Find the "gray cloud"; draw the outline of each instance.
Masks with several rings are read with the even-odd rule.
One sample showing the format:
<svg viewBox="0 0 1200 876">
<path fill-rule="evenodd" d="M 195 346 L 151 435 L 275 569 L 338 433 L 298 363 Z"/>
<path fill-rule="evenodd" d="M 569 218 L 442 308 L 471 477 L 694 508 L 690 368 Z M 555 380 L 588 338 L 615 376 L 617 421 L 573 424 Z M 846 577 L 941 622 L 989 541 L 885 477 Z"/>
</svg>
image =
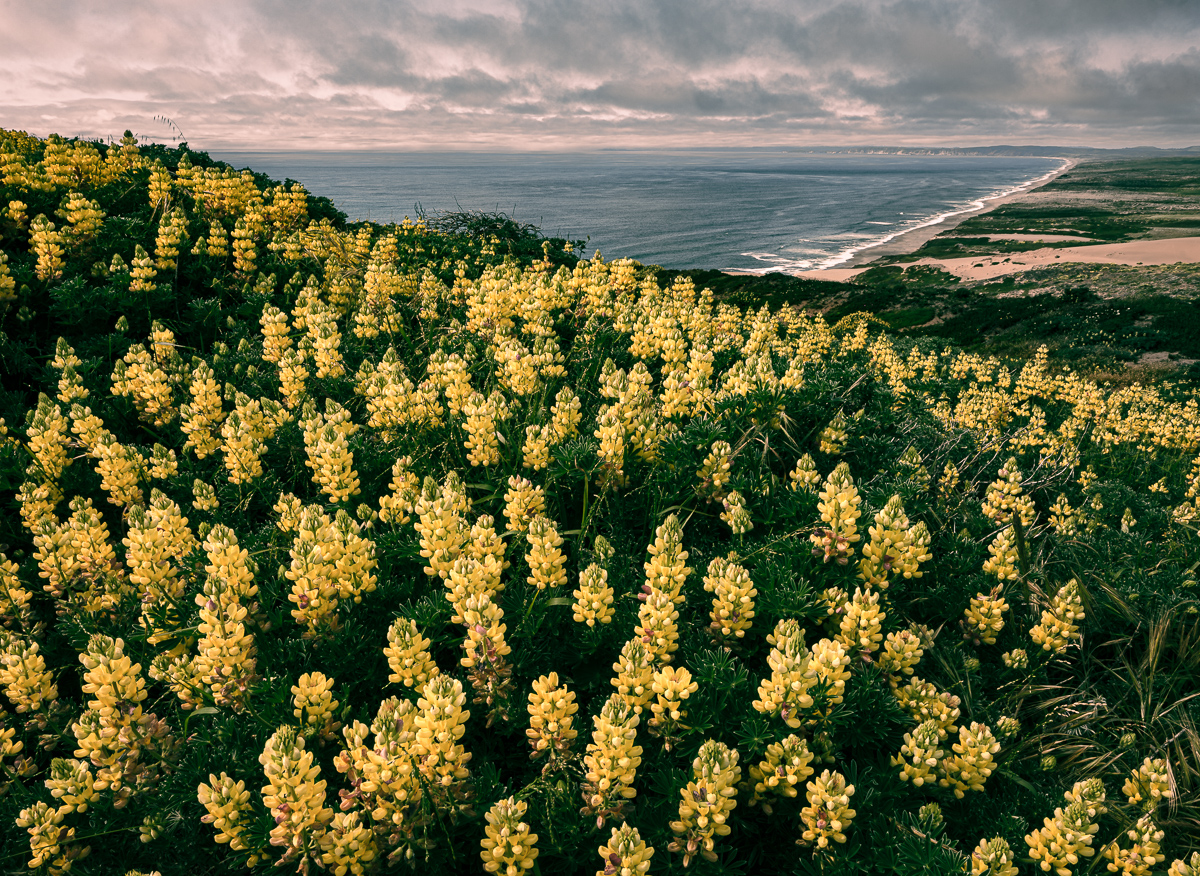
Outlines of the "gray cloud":
<svg viewBox="0 0 1200 876">
<path fill-rule="evenodd" d="M 197 147 L 313 146 L 570 148 L 574 146 L 801 143 L 977 143 L 1013 140 L 1091 145 L 1191 145 L 1200 139 L 1200 23 L 1193 0 L 762 0 L 733 4 L 711 0 L 600 0 L 585 7 L 566 0 L 216 0 L 198 6 L 178 0 L 44 0 L 0 5 L 0 123 L 41 133 L 114 134 L 126 127 L 149 130 L 153 115 L 170 115 Z"/>
</svg>

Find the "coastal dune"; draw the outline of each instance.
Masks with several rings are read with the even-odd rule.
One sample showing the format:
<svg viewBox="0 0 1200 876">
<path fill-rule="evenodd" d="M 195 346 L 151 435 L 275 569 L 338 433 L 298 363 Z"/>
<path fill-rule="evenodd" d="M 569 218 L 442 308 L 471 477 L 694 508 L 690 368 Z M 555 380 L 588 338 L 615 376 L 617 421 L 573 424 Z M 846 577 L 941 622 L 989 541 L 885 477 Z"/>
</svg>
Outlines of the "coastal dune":
<svg viewBox="0 0 1200 876">
<path fill-rule="evenodd" d="M 1129 265 L 1159 265 L 1200 263 L 1200 237 L 1177 238 L 1096 244 L 1062 248 L 1044 248 L 1002 257 L 998 255 L 942 259 L 927 258 L 904 264 L 934 266 L 957 276 L 964 281 L 982 281 L 1046 266 L 1070 263 L 1091 263 Z M 870 265 L 802 272 L 796 276 L 845 282 L 867 269 Z"/>
</svg>

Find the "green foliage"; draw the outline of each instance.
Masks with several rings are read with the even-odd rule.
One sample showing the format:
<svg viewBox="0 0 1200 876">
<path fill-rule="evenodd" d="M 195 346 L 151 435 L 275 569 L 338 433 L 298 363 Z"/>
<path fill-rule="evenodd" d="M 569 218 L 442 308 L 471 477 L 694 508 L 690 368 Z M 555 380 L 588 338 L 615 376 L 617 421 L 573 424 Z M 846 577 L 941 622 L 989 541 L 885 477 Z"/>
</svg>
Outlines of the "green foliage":
<svg viewBox="0 0 1200 876">
<path fill-rule="evenodd" d="M 76 854 L 70 872 L 230 873 L 319 866 L 352 812 L 381 852 L 362 869 L 478 873 L 488 807 L 511 796 L 524 803 L 544 874 L 604 871 L 596 849 L 626 820 L 655 851 L 650 872 L 743 873 L 959 873 L 981 838 L 1003 837 L 1018 852 L 1078 780 L 1100 777 L 1110 796 L 1096 845 L 1118 839 L 1140 813 L 1120 788 L 1147 757 L 1169 765 L 1174 798 L 1153 808 L 1167 855 L 1181 856 L 1195 844 L 1200 776 L 1196 673 L 1200 669 L 1195 392 L 1182 385 L 1103 387 L 1051 369 L 1042 353 L 1018 371 L 995 359 L 941 350 L 941 337 L 970 344 L 965 321 L 932 338 L 892 338 L 859 313 L 891 295 L 891 271 L 875 286 L 825 288 L 761 278 L 755 286 L 578 258 L 581 248 L 495 214 L 458 214 L 405 225 L 348 224 L 330 205 L 252 173 L 241 175 L 186 148 L 148 147 L 95 183 L 42 185 L 48 144 L 6 131 L 0 181 L 0 207 L 18 199 L 49 217 L 72 189 L 97 202 L 107 215 L 92 241 L 65 240 L 61 276 L 44 275 L 28 227 L 0 218 L 13 295 L 3 315 L 0 474 L 0 610 L 1 863 L 22 873 L 35 853 L 21 815 L 66 804 L 46 785 L 76 753 L 89 776 L 120 774 L 84 811 L 63 811 L 58 855 Z M 667 563 L 680 576 L 672 667 L 687 669 L 696 685 L 669 731 L 651 723 L 657 699 L 642 704 L 633 797 L 617 816 L 593 810 L 585 753 L 627 641 L 656 646 L 650 610 Z M 436 539 L 478 523 L 490 515 L 507 567 L 487 592 L 505 627 L 470 667 L 468 643 L 501 621 L 452 622 L 454 568 L 435 569 Z M 429 723 L 461 712 L 429 707 L 437 685 L 390 680 L 389 633 L 413 621 L 429 659 L 464 690 L 462 729 L 416 734 L 408 708 Z M 703 826 L 682 812 L 707 740 L 736 749 L 741 776 L 708 857 Z M 544 514 L 561 538 L 566 585 L 535 586 L 546 567 L 505 513 L 521 476 L 544 491 Z M 531 761 L 530 691 L 550 672 L 576 696 L 575 742 Z M 174 262 L 133 292 L 136 248 L 161 261 L 162 204 L 151 200 L 152 162 L 161 161 L 188 234 Z M 853 786 L 843 837 L 818 848 L 802 838 L 824 770 Z M 1006 522 L 995 509 L 1011 465 L 1030 512 L 1006 581 L 983 569 Z M 974 724 L 996 733 L 995 771 L 958 796 L 949 759 Z M 946 718 L 936 779 L 919 787 L 901 777 L 904 747 L 931 715 Z M 197 792 L 223 773 L 246 784 L 237 843 L 217 843 L 219 824 Z M 411 782 L 393 820 L 363 775 L 369 756 L 342 733 L 373 723 L 365 745 Z M 794 797 L 754 789 L 790 737 L 801 736 L 813 760 Z M 1084 614 L 1061 648 L 1040 649 L 1030 635 L 1072 579 Z M 167 501 L 178 505 L 193 536 L 147 565 L 136 551 L 138 533 L 158 544 L 170 526 L 138 524 Z M 578 622 L 574 590 L 594 563 L 612 592 L 612 619 Z M 308 373 L 293 392 L 263 324 L 273 307 Z M 991 325 L 1067 317 L 1047 299 L 1006 299 Z M 231 528 L 257 592 L 230 596 L 235 564 L 204 540 Z M 994 591 L 1008 602 L 994 644 L 968 622 L 968 608 Z M 229 212 L 186 182 L 188 163 L 229 181 Z M 213 450 L 196 451 L 205 369 L 213 371 Z M 196 249 L 215 226 L 253 245 L 253 258 Z M 164 665 L 215 659 L 225 674 L 175 685 Z M 296 694 L 320 672 L 333 704 L 298 718 Z M 848 293 L 827 322 L 776 305 Z M 743 601 L 721 608 L 730 563 L 746 572 L 754 618 Z M 1115 334 L 1106 305 L 1080 289 L 1064 302 Z M 913 300 L 886 316 L 894 329 L 926 323 L 929 306 Z M 111 762 L 87 739 L 85 723 L 98 720 L 119 739 Z M 907 673 L 884 653 L 885 636 L 924 652 Z M 562 389 L 578 397 L 580 422 L 568 429 L 552 411 Z M 87 667 L 107 647 L 99 636 L 123 639 L 124 664 L 111 653 L 108 676 Z M 292 770 L 288 810 L 268 802 L 279 770 Z M 457 754 L 463 773 L 439 772 L 432 745 Z M 448 523 L 432 505 L 436 497 L 471 504 Z M 238 625 L 253 641 L 253 668 L 234 646 Z M 17 679 L 56 686 L 37 704 Z M 293 812 L 311 813 L 319 824 L 288 834 Z M 242 441 L 262 467 L 238 476 Z M 1174 325 L 1181 312 L 1125 303 Z M 312 568 L 339 556 L 323 592 Z M 769 703 L 774 678 L 789 697 L 787 709 Z M 463 558 L 484 543 L 482 535 L 452 548 Z M 551 434 L 543 462 L 535 465 L 537 435 Z M 264 755 L 289 743 L 284 768 Z M 153 571 L 171 570 L 177 585 L 149 580 Z M 24 661 L 35 642 L 45 670 Z M 96 146 L 101 159 L 133 144 Z M 494 456 L 471 455 L 494 439 Z"/>
</svg>

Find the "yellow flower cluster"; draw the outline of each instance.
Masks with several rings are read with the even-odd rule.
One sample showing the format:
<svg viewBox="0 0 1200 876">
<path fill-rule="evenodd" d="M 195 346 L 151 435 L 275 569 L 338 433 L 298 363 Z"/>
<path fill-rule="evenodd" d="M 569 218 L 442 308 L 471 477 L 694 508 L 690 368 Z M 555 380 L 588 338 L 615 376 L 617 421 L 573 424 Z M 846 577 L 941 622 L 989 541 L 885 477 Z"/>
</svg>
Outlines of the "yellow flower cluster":
<svg viewBox="0 0 1200 876">
<path fill-rule="evenodd" d="M 184 450 L 193 449 L 197 459 L 203 459 L 218 448 L 221 443 L 213 432 L 225 418 L 219 386 L 215 379 L 215 373 L 209 364 L 202 361 L 193 368 L 188 386 L 191 402 L 180 405 L 181 428 L 186 436 Z"/>
<path fill-rule="evenodd" d="M 704 581 L 704 590 L 714 594 L 710 616 L 712 620 L 710 628 L 718 641 L 728 642 L 732 639 L 743 639 L 755 615 L 755 598 L 758 594 L 747 570 L 741 566 L 720 556 L 710 562 Z"/>
<path fill-rule="evenodd" d="M 526 582 L 540 591 L 552 587 L 564 586 L 567 582 L 565 568 L 566 557 L 560 549 L 563 541 L 552 521 L 540 515 L 530 520 L 526 537 L 531 547 L 525 558 L 531 570 Z"/>
<path fill-rule="evenodd" d="M 641 638 L 634 637 L 626 642 L 612 668 L 615 674 L 611 681 L 618 694 L 634 713 L 640 715 L 653 698 L 654 653 Z"/>
<path fill-rule="evenodd" d="M 148 695 L 140 666 L 124 655 L 124 640 L 95 634 L 79 658 L 85 669 L 83 692 L 94 696 L 72 729 L 78 745 L 75 756 L 88 759 L 97 768 L 95 786 L 100 790 L 109 790 L 114 794 L 114 806 L 122 807 L 138 787 L 156 781 L 158 770 L 154 763 L 168 753 L 173 745 L 166 727 L 155 715 L 144 713 L 141 705 Z M 143 764 L 143 754 L 149 755 Z"/>
<path fill-rule="evenodd" d="M 611 623 L 614 613 L 613 605 L 614 593 L 613 588 L 608 583 L 608 572 L 596 563 L 592 563 L 580 573 L 579 586 L 573 593 L 575 600 L 573 608 L 573 619 L 579 623 L 585 623 L 590 627 L 594 627 L 596 623 L 605 624 Z"/>
<path fill-rule="evenodd" d="M 820 434 L 820 452 L 830 455 L 837 455 L 841 454 L 848 439 L 847 422 L 843 413 L 839 411 Z"/>
<path fill-rule="evenodd" d="M 731 532 L 735 535 L 742 535 L 754 528 L 753 521 L 745 504 L 745 499 L 739 491 L 730 491 L 725 496 L 723 500 L 724 509 L 719 517 L 730 526 Z"/>
<path fill-rule="evenodd" d="M 998 634 L 1004 627 L 1003 613 L 1010 608 L 997 587 L 988 594 L 980 593 L 971 598 L 969 606 L 964 612 L 965 616 L 966 637 L 977 643 L 994 645 Z"/>
<path fill-rule="evenodd" d="M 322 490 L 332 503 L 338 504 L 360 493 L 360 480 L 354 468 L 353 456 L 349 446 L 349 440 L 360 427 L 352 421 L 348 411 L 332 399 L 327 399 L 324 415 L 308 410 L 302 421 L 304 442 L 307 455 L 306 465 L 313 470 L 313 480 Z"/>
<path fill-rule="evenodd" d="M 900 778 L 905 781 L 911 781 L 915 787 L 934 783 L 945 753 L 940 747 L 941 737 L 941 728 L 936 720 L 927 720 L 912 732 L 904 734 L 904 743 L 901 747 L 900 754 L 891 758 L 891 765 L 901 767 Z"/>
<path fill-rule="evenodd" d="M 473 392 L 463 404 L 464 425 L 467 435 L 464 446 L 468 452 L 466 457 L 472 466 L 492 466 L 501 463 L 499 424 L 511 419 L 512 413 L 504 394 L 498 389 L 485 398 L 481 393 Z"/>
<path fill-rule="evenodd" d="M 778 622 L 773 633 L 766 640 L 773 646 L 767 660 L 772 674 L 759 684 L 758 697 L 753 703 L 754 708 L 763 714 L 780 716 L 793 730 L 801 727 L 800 713 L 813 708 L 815 702 L 808 692 L 817 682 L 817 673 L 804 642 L 804 630 L 796 619 L 785 619 Z"/>
<path fill-rule="evenodd" d="M 66 814 L 63 807 L 55 809 L 44 802 L 39 801 L 32 806 L 21 810 L 15 822 L 18 827 L 26 829 L 30 835 L 31 858 L 28 863 L 30 868 L 46 867 L 51 876 L 59 876 L 70 871 L 73 861 L 86 855 L 90 848 L 75 845 L 75 827 L 62 827 Z"/>
<path fill-rule="evenodd" d="M 205 539 L 205 549 L 209 559 L 208 574 L 203 590 L 196 598 L 200 613 L 198 653 L 191 661 L 190 674 L 199 684 L 207 686 L 217 704 L 241 711 L 251 682 L 256 678 L 256 648 L 253 637 L 248 630 L 250 609 L 258 606 L 253 602 L 258 590 L 252 579 L 253 567 L 245 549 L 240 547 L 233 531 L 224 525 L 216 525 Z M 174 673 L 169 665 L 158 662 L 152 665 L 151 675 L 162 674 L 170 678 Z M 188 697 L 185 688 L 177 691 L 185 701 L 185 709 L 197 701 Z"/>
<path fill-rule="evenodd" d="M 1161 854 L 1160 843 L 1164 837 L 1164 831 L 1156 827 L 1149 814 L 1144 814 L 1126 834 L 1132 844 L 1128 849 L 1121 848 L 1115 840 L 1102 849 L 1102 855 L 1109 860 L 1107 867 L 1109 872 L 1122 874 L 1122 876 L 1150 876 L 1156 864 L 1164 862 L 1166 857 Z"/>
<path fill-rule="evenodd" d="M 263 802 L 275 820 L 275 827 L 270 831 L 271 845 L 283 848 L 284 852 L 277 865 L 293 864 L 301 868 L 307 860 L 320 861 L 321 841 L 329 824 L 333 819 L 333 811 L 325 805 L 326 781 L 319 778 L 320 770 L 311 751 L 306 751 L 304 737 L 293 728 L 285 725 L 280 727 L 268 740 L 259 758 L 268 782 L 261 790 Z"/>
<path fill-rule="evenodd" d="M 663 736 L 668 750 L 672 748 L 674 731 L 688 727 L 681 722 L 687 713 L 683 702 L 698 690 L 698 683 L 692 681 L 691 673 L 685 668 L 666 666 L 654 671 L 651 687 L 657 700 L 649 705 L 652 713 L 649 724 L 651 733 Z"/>
<path fill-rule="evenodd" d="M 526 801 L 517 801 L 513 796 L 494 804 L 485 815 L 486 822 L 485 837 L 481 842 L 484 870 L 489 873 L 501 873 L 505 876 L 520 876 L 532 867 L 538 855 L 536 844 L 538 838 L 523 820 L 527 807 Z"/>
<path fill-rule="evenodd" d="M 642 839 L 638 830 L 623 822 L 620 828 L 612 828 L 610 840 L 597 850 L 604 863 L 603 869 L 596 871 L 595 876 L 645 876 L 649 869 L 654 850 L 653 846 L 648 846 Z"/>
<path fill-rule="evenodd" d="M 1011 525 L 999 531 L 987 548 L 989 556 L 983 563 L 983 572 L 997 576 L 1001 584 L 1009 581 L 1016 581 L 1020 575 L 1018 568 L 1019 555 Z"/>
<path fill-rule="evenodd" d="M 818 508 L 822 521 L 827 525 L 823 528 L 819 527 L 810 537 L 814 547 L 813 554 L 827 562 L 831 559 L 844 566 L 848 561 L 852 550 L 850 546 L 861 539 L 857 529 L 857 519 L 861 516 L 859 495 L 846 463 L 840 463 L 826 480 L 824 487 L 819 494 Z"/>
<path fill-rule="evenodd" d="M 676 515 L 670 514 L 656 530 L 655 542 L 647 548 L 650 558 L 643 566 L 646 576 L 646 583 L 643 589 L 649 592 L 657 591 L 666 594 L 675 605 L 683 604 L 684 598 L 683 585 L 693 570 L 686 565 L 689 554 L 683 547 L 683 528 Z"/>
<path fill-rule="evenodd" d="M 306 627 L 305 637 L 310 638 L 336 630 L 340 625 L 336 612 L 340 601 L 349 600 L 360 602 L 363 595 L 375 589 L 377 578 L 373 573 L 376 563 L 374 542 L 361 536 L 362 526 L 343 509 L 339 509 L 333 521 L 316 506 L 306 507 L 301 515 L 296 537 L 290 550 L 291 563 L 284 575 L 293 584 L 287 599 L 296 605 L 291 614 L 296 621 Z"/>
<path fill-rule="evenodd" d="M 846 842 L 845 830 L 856 814 L 849 806 L 850 797 L 856 792 L 854 786 L 847 784 L 844 775 L 824 769 L 820 776 L 807 783 L 807 805 L 801 811 L 801 819 L 804 829 L 797 845 L 807 845 L 815 843 L 818 849 L 827 849 L 831 840 L 840 844 Z"/>
<path fill-rule="evenodd" d="M 1070 805 L 1057 808 L 1053 816 L 1044 819 L 1044 825 L 1027 835 L 1025 839 L 1031 857 L 1040 869 L 1047 872 L 1053 870 L 1056 876 L 1071 876 L 1073 867 L 1080 862 L 1080 858 L 1094 856 L 1095 850 L 1091 846 L 1099 827 L 1095 822 L 1096 817 L 1105 811 L 1103 783 L 1096 779 L 1079 782 L 1065 795 Z"/>
<path fill-rule="evenodd" d="M 511 670 L 505 659 L 512 651 L 505 639 L 506 625 L 502 623 L 503 611 L 487 592 L 465 598 L 461 610 L 467 635 L 463 643 L 464 656 L 460 661 L 461 665 L 469 670 L 469 678 L 476 693 L 473 702 L 488 705 L 488 727 L 497 719 L 508 721 L 507 705 L 511 692 Z"/>
<path fill-rule="evenodd" d="M 815 757 L 802 737 L 791 734 L 780 742 L 768 745 L 765 758 L 749 768 L 752 796 L 748 805 L 753 806 L 761 803 L 765 813 L 771 814 L 772 806 L 769 801 L 771 797 L 796 798 L 805 781 L 815 772 L 809 765 Z"/>
<path fill-rule="evenodd" d="M 846 604 L 840 624 L 840 632 L 837 640 L 848 650 L 857 652 L 863 655 L 869 655 L 880 647 L 883 639 L 882 624 L 887 614 L 879 608 L 880 593 L 855 587 L 854 595 Z"/>
<path fill-rule="evenodd" d="M 248 843 L 248 830 L 251 817 L 250 804 L 251 793 L 246 787 L 244 781 L 236 781 L 224 772 L 218 776 L 209 774 L 208 783 L 202 783 L 198 786 L 197 797 L 206 810 L 206 814 L 200 818 L 202 822 L 212 824 L 217 831 L 216 842 L 220 844 L 228 843 L 232 851 L 246 851 L 250 849 Z M 260 850 L 251 854 L 247 863 L 252 867 L 263 857 Z"/>
<path fill-rule="evenodd" d="M 963 799 L 966 790 L 982 791 L 986 781 L 993 771 L 994 756 L 1001 748 L 990 728 L 980 723 L 972 722 L 970 727 L 959 727 L 959 741 L 952 745 L 953 754 L 942 763 L 941 768 L 943 774 L 939 781 L 940 786 L 951 788 L 956 798 Z"/>
<path fill-rule="evenodd" d="M 469 538 L 469 530 L 463 515 L 465 511 L 465 498 L 448 484 L 440 488 L 432 478 L 426 478 L 414 509 L 419 519 L 413 524 L 420 536 L 421 554 L 429 563 L 423 568 L 426 575 L 446 579 Z"/>
<path fill-rule="evenodd" d="M 1085 617 L 1077 582 L 1073 579 L 1057 591 L 1050 608 L 1042 612 L 1040 623 L 1030 629 L 1030 635 L 1033 641 L 1051 654 L 1062 654 L 1072 642 L 1082 638 L 1081 628 L 1077 622 Z"/>
<path fill-rule="evenodd" d="M 679 820 L 669 824 L 676 837 L 669 846 L 670 851 L 683 852 L 683 863 L 686 868 L 696 854 L 711 862 L 718 860 L 714 848 L 716 837 L 730 835 L 731 829 L 727 823 L 729 815 L 736 806 L 737 785 L 741 777 L 741 768 L 738 764 L 739 753 L 718 741 L 708 740 L 701 747 L 693 763 L 693 780 L 680 791 Z"/>
<path fill-rule="evenodd" d="M 583 785 L 584 813 L 596 815 L 598 827 L 608 818 L 620 816 L 625 802 L 634 798 L 637 792 L 633 785 L 637 769 L 641 762 L 642 748 L 636 744 L 637 727 L 640 720 L 638 714 L 619 693 L 613 693 L 593 719 L 594 729 L 584 757 L 585 780 Z"/>
<path fill-rule="evenodd" d="M 712 444 L 710 451 L 696 474 L 700 482 L 697 488 L 698 493 L 711 499 L 723 499 L 726 493 L 725 486 L 729 483 L 733 452 L 731 445 L 726 441 L 718 440 Z"/>
<path fill-rule="evenodd" d="M 1162 802 L 1172 800 L 1175 794 L 1172 790 L 1166 761 L 1160 758 L 1153 758 L 1146 757 L 1143 762 L 1123 784 L 1122 791 L 1128 799 L 1129 805 L 1148 811 L 1154 811 Z"/>
<path fill-rule="evenodd" d="M 406 688 L 423 689 L 427 681 L 437 674 L 439 670 L 429 652 L 430 640 L 423 637 L 415 621 L 398 617 L 391 625 L 388 632 L 388 646 L 383 650 L 392 671 L 388 679 L 391 683 L 403 684 Z"/>
<path fill-rule="evenodd" d="M 300 731 L 306 739 L 317 737 L 322 741 L 331 741 L 337 729 L 341 726 L 334 716 L 340 702 L 332 697 L 333 680 L 319 672 L 303 673 L 299 678 L 297 684 L 291 687 L 293 699 L 293 715 L 300 724 Z"/>
<path fill-rule="evenodd" d="M 909 629 L 888 634 L 884 642 L 883 651 L 876 662 L 880 669 L 888 675 L 890 683 L 894 686 L 898 685 L 900 677 L 904 675 L 912 675 L 924 652 L 920 638 Z"/>
<path fill-rule="evenodd" d="M 38 643 L 0 630 L 0 685 L 18 713 L 36 713 L 49 706 L 57 699 L 58 690 L 52 674 L 48 669 Z"/>
<path fill-rule="evenodd" d="M 560 683 L 556 672 L 552 672 L 547 676 L 542 676 L 532 682 L 533 692 L 529 695 L 527 708 L 530 716 L 530 728 L 525 732 L 533 749 L 530 758 L 537 759 L 548 754 L 552 763 L 561 755 L 569 751 L 578 732 L 573 728 L 574 715 L 578 712 L 575 693 Z"/>
<path fill-rule="evenodd" d="M 999 471 L 997 479 L 989 487 L 983 503 L 982 512 L 999 526 L 1012 523 L 1014 514 L 1019 517 L 1022 525 L 1027 529 L 1033 524 L 1035 511 L 1031 499 L 1023 493 L 1022 476 L 1015 458 L 1010 458 Z"/>
<path fill-rule="evenodd" d="M 523 533 L 527 532 L 532 518 L 545 514 L 545 495 L 541 486 L 534 486 L 528 479 L 514 475 L 507 480 L 508 489 L 504 495 L 504 513 L 510 532 Z"/>
<path fill-rule="evenodd" d="M 434 806 L 440 810 L 449 811 L 456 801 L 465 796 L 469 771 L 466 765 L 472 758 L 459 741 L 465 732 L 465 724 L 471 713 L 464 708 L 466 698 L 461 682 L 445 674 L 437 674 L 425 686 L 417 704 L 421 711 L 413 721 L 414 738 L 408 754 L 420 765 L 420 770 L 434 797 Z"/>
<path fill-rule="evenodd" d="M 811 454 L 805 453 L 798 461 L 794 469 L 789 475 L 791 489 L 795 491 L 802 491 L 814 494 L 821 482 L 821 478 Z"/>
<path fill-rule="evenodd" d="M 970 872 L 971 876 L 1018 876 L 1018 870 L 1014 863 L 1014 853 L 1006 840 L 999 837 L 991 839 L 982 839 L 971 855 L 970 864 L 971 868 Z"/>
</svg>

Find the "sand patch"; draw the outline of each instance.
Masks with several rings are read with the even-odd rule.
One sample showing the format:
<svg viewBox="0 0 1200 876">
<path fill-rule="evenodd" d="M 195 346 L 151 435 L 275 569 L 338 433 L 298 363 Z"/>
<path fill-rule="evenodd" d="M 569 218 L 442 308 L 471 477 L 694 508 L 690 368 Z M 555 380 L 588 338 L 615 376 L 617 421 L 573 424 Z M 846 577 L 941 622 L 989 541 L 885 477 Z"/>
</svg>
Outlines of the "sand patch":
<svg viewBox="0 0 1200 876">
<path fill-rule="evenodd" d="M 942 259 L 924 259 L 909 263 L 905 267 L 916 265 L 933 266 L 953 274 L 965 282 L 984 281 L 1045 266 L 1079 263 L 1134 265 L 1200 264 L 1200 237 L 1181 237 L 1061 248 L 1047 248 L 1003 256 L 997 255 Z M 864 267 L 802 272 L 796 276 L 845 282 L 864 270 Z"/>
</svg>

